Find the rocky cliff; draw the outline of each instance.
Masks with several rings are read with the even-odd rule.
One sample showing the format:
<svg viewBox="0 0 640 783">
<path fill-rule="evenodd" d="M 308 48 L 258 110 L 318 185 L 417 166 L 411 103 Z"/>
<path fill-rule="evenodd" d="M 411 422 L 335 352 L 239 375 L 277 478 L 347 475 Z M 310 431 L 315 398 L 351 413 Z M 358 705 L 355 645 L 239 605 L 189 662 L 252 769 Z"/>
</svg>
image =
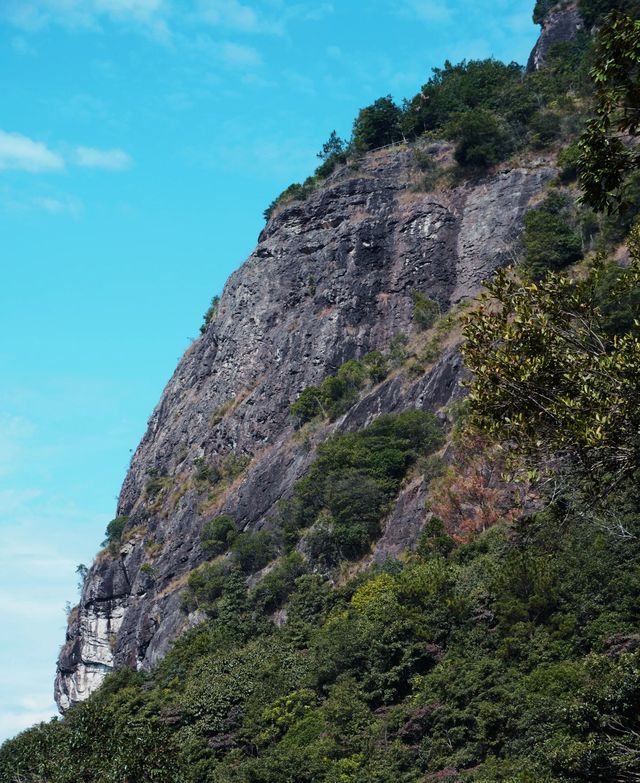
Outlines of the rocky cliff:
<svg viewBox="0 0 640 783">
<path fill-rule="evenodd" d="M 466 181 L 434 193 L 420 188 L 421 176 L 413 151 L 400 147 L 368 154 L 357 166 L 341 168 L 304 202 L 290 202 L 274 215 L 261 234 L 255 251 L 229 280 L 207 331 L 185 353 L 150 419 L 148 429 L 133 458 L 119 498 L 117 513 L 127 521 L 120 543 L 99 553 L 87 576 L 78 607 L 71 613 L 66 641 L 60 655 L 54 692 L 61 710 L 87 697 L 115 665 L 148 668 L 161 658 L 179 634 L 200 617 L 183 612 L 180 597 L 190 571 L 204 560 L 198 541 L 204 521 L 226 512 L 245 530 L 266 527 L 279 499 L 286 497 L 314 458 L 314 448 L 334 431 L 361 428 L 379 414 L 413 407 L 438 411 L 459 394 L 460 361 L 454 345 L 447 347 L 439 360 L 416 379 L 397 371 L 366 393 L 341 419 L 316 429 L 306 441 L 296 437 L 289 407 L 305 387 L 319 382 L 345 362 L 374 350 L 387 350 L 395 334 L 412 332 L 412 291 L 422 291 L 446 309 L 477 292 L 483 279 L 511 258 L 525 210 L 555 174 L 547 159 L 532 159 L 516 168 L 505 167 L 477 182 Z M 424 490 L 419 480 L 408 485 L 400 495 L 371 557 L 380 560 L 413 544 L 424 519 Z M 213 494 L 198 479 L 198 471 L 225 469 L 228 477 Z M 451 147 L 438 143 L 423 150 L 441 164 L 451 157 Z"/>
<path fill-rule="evenodd" d="M 573 2 L 561 2 L 556 5 L 546 14 L 541 23 L 541 34 L 528 60 L 527 69 L 530 73 L 543 67 L 547 58 L 554 47 L 560 44 L 574 40 L 579 33 L 585 26 L 577 4 Z"/>
</svg>

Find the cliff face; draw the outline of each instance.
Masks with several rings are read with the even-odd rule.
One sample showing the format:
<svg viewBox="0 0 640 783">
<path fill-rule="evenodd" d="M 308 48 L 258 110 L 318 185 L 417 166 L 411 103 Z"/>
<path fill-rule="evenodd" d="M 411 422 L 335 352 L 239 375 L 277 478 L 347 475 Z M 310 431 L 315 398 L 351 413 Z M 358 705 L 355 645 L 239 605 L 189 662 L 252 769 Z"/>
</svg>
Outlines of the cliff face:
<svg viewBox="0 0 640 783">
<path fill-rule="evenodd" d="M 120 664 L 146 669 L 163 656 L 181 631 L 200 619 L 182 612 L 180 595 L 190 571 L 204 560 L 198 541 L 204 521 L 226 512 L 243 528 L 256 529 L 268 524 L 279 499 L 286 497 L 313 460 L 315 447 L 333 432 L 363 427 L 379 414 L 413 407 L 437 411 L 458 395 L 461 364 L 454 346 L 427 372 L 413 381 L 397 373 L 368 392 L 340 419 L 315 431 L 309 443 L 297 440 L 288 407 L 305 387 L 319 382 L 346 361 L 374 350 L 386 350 L 395 334 L 411 332 L 412 290 L 424 291 L 445 309 L 478 291 L 482 280 L 511 258 L 524 212 L 556 172 L 542 159 L 443 191 L 426 193 L 415 187 L 421 176 L 411 151 L 396 149 L 369 154 L 355 170 L 345 167 L 305 201 L 290 203 L 269 221 L 252 255 L 228 281 L 211 325 L 184 355 L 150 419 L 148 429 L 133 458 L 119 498 L 117 514 L 128 517 L 122 545 L 97 557 L 84 583 L 80 603 L 71 615 L 55 683 L 56 701 L 63 710 L 95 691 L 109 669 Z M 418 480 L 404 488 L 371 557 L 379 561 L 414 544 L 424 519 L 424 487 Z M 231 464 L 248 466 L 213 496 L 194 475 L 202 465 Z M 426 152 L 445 161 L 452 152 L 446 145 L 434 145 Z"/>
<path fill-rule="evenodd" d="M 564 43 L 574 40 L 578 34 L 584 27 L 583 19 L 575 2 L 557 4 L 542 20 L 542 29 L 538 40 L 528 60 L 527 69 L 530 72 L 544 67 L 545 61 L 553 47 L 558 44 Z"/>
</svg>

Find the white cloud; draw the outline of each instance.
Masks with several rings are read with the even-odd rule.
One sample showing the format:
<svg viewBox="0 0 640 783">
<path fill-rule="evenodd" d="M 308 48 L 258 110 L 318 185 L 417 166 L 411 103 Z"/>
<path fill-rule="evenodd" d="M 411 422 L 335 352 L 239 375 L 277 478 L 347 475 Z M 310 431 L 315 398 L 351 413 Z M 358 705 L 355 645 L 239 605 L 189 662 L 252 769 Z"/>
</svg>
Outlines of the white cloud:
<svg viewBox="0 0 640 783">
<path fill-rule="evenodd" d="M 169 34 L 167 19 L 169 9 L 165 0 L 3 0 L 0 4 L 0 17 L 17 27 L 29 31 L 35 30 L 51 25 L 59 25 L 70 28 L 100 29 L 101 22 L 105 20 L 128 25 L 135 24 L 158 39 L 166 39 Z"/>
<path fill-rule="evenodd" d="M 35 206 L 45 211 L 55 215 L 66 214 L 76 217 L 82 213 L 83 209 L 83 205 L 80 200 L 71 196 L 56 197 L 46 196 L 41 197 L 36 197 L 33 202 Z"/>
<path fill-rule="evenodd" d="M 16 133 L 12 133 L 0 130 L 0 171 L 12 169 L 28 171 L 34 173 L 63 170 L 64 166 L 64 161 L 61 156 L 49 149 L 44 143 L 35 141 L 26 136 Z"/>
<path fill-rule="evenodd" d="M 227 42 L 221 45 L 219 52 L 221 60 L 226 64 L 233 67 L 248 68 L 258 67 L 262 62 L 262 58 L 259 52 L 253 47 Z"/>
<path fill-rule="evenodd" d="M 428 22 L 444 23 L 450 21 L 452 17 L 451 9 L 445 3 L 440 0 L 405 0 L 404 5 L 405 12 L 413 16 L 421 21 Z"/>
<path fill-rule="evenodd" d="M 131 157 L 125 152 L 119 148 L 107 149 L 100 149 L 81 146 L 76 148 L 74 155 L 74 161 L 78 166 L 86 168 L 95 168 L 113 171 L 122 171 L 130 168 L 133 162 Z"/>
<path fill-rule="evenodd" d="M 199 5 L 201 19 L 209 24 L 246 32 L 256 32 L 260 30 L 262 25 L 255 11 L 250 7 L 241 3 L 237 0 L 200 0 Z"/>
</svg>

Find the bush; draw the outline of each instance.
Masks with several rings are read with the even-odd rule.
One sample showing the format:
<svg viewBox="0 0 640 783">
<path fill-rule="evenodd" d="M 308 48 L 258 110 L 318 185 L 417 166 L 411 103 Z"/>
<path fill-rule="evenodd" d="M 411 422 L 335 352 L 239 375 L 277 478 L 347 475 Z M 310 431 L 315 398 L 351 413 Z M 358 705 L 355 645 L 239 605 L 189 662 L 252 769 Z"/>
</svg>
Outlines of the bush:
<svg viewBox="0 0 640 783">
<path fill-rule="evenodd" d="M 534 115 L 531 120 L 529 125 L 531 134 L 530 141 L 531 145 L 536 149 L 543 149 L 553 144 L 561 136 L 561 118 L 557 113 L 549 111 L 542 111 Z"/>
<path fill-rule="evenodd" d="M 272 612 L 281 607 L 289 595 L 294 591 L 297 579 L 306 572 L 306 564 L 300 553 L 294 551 L 282 559 L 257 585 L 250 597 L 256 608 L 264 612 Z"/>
<path fill-rule="evenodd" d="M 257 572 L 266 566 L 276 555 L 277 548 L 272 534 L 267 531 L 252 532 L 248 530 L 236 536 L 231 546 L 231 551 L 234 559 L 241 571 L 247 574 Z"/>
<path fill-rule="evenodd" d="M 569 224 L 570 204 L 568 198 L 556 191 L 552 191 L 538 208 L 531 210 L 525 215 L 522 239 L 524 247 L 524 263 L 526 271 L 535 280 L 541 279 L 547 271 L 558 271 L 581 259 L 583 255 L 581 238 Z"/>
<path fill-rule="evenodd" d="M 327 417 L 332 420 L 344 413 L 357 399 L 358 393 L 373 376 L 377 377 L 383 368 L 383 364 L 374 358 L 374 366 L 372 371 L 365 363 L 354 360 L 350 360 L 344 363 L 335 375 L 328 376 L 319 387 L 313 386 L 304 389 L 296 401 L 292 404 L 290 409 L 292 414 L 297 420 L 298 424 L 303 424 L 317 417 Z"/>
<path fill-rule="evenodd" d="M 305 543 L 312 558 L 317 557 L 325 565 L 335 565 L 341 558 L 354 559 L 361 555 L 378 532 L 379 524 L 390 500 L 397 492 L 401 481 L 420 455 L 426 455 L 438 449 L 442 439 L 441 429 L 434 416 L 421 411 L 407 411 L 401 414 L 380 416 L 373 424 L 361 431 L 333 437 L 319 447 L 317 457 L 306 476 L 295 484 L 293 498 L 283 504 L 280 513 L 280 521 L 288 546 L 293 546 L 302 529 L 314 526 Z"/>
<path fill-rule="evenodd" d="M 421 331 L 431 328 L 440 314 L 440 307 L 437 301 L 430 298 L 420 291 L 415 290 L 412 292 L 413 308 L 412 317 L 413 321 Z"/>
<path fill-rule="evenodd" d="M 387 377 L 389 371 L 388 366 L 388 362 L 385 356 L 379 351 L 368 352 L 363 358 L 362 361 L 367 369 L 371 382 L 375 384 L 379 383 Z"/>
<path fill-rule="evenodd" d="M 128 521 L 128 516 L 118 516 L 108 523 L 105 533 L 105 538 L 101 545 L 103 546 L 114 545 L 120 542 L 126 525 Z"/>
<path fill-rule="evenodd" d="M 192 611 L 197 608 L 211 611 L 215 605 L 216 601 L 222 596 L 230 571 L 229 563 L 213 563 L 203 565 L 190 573 L 187 585 L 187 590 L 183 595 L 183 608 L 187 611 Z"/>
<path fill-rule="evenodd" d="M 200 539 L 202 548 L 208 555 L 215 556 L 223 553 L 228 550 L 235 540 L 237 536 L 237 529 L 234 521 L 229 515 L 222 515 L 206 522 L 202 529 Z"/>
<path fill-rule="evenodd" d="M 512 150 L 513 145 L 507 128 L 494 113 L 483 109 L 466 112 L 452 121 L 448 128 L 450 137 L 456 142 L 455 158 L 459 165 L 465 168 L 480 169 L 485 169 L 505 159 Z"/>
<path fill-rule="evenodd" d="M 219 295 L 215 295 L 212 299 L 210 305 L 205 314 L 203 318 L 203 322 L 200 328 L 200 333 L 203 334 L 206 332 L 208 326 L 213 319 L 217 311 L 220 299 Z"/>
</svg>

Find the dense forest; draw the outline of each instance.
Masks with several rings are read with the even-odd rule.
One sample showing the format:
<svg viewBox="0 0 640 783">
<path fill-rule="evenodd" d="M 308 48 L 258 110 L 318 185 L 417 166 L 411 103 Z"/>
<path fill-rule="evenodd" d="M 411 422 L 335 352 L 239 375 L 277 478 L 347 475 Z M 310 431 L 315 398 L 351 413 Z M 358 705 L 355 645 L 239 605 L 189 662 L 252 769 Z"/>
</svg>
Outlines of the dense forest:
<svg viewBox="0 0 640 783">
<path fill-rule="evenodd" d="M 425 188 L 449 178 L 481 177 L 492 167 L 538 150 L 557 157 L 558 177 L 525 219 L 517 267 L 500 271 L 480 299 L 449 314 L 415 291 L 412 312 L 420 346 L 411 356 L 404 341 L 347 363 L 317 386 L 306 389 L 290 411 L 300 439 L 316 420 L 333 420 L 348 410 L 362 391 L 396 368 L 420 374 L 446 331 L 459 330 L 468 374 L 467 395 L 441 418 L 418 410 L 382 415 L 361 431 L 336 434 L 319 447 L 309 471 L 279 508 L 275 525 L 259 532 L 239 531 L 232 516 L 215 516 L 202 529 L 201 544 L 208 561 L 191 574 L 183 596 L 185 613 L 199 610 L 207 619 L 186 633 L 151 673 L 119 669 L 85 702 L 72 707 L 63 718 L 27 730 L 0 748 L 0 780 L 15 783 L 317 783 L 640 781 L 640 322 L 640 178 L 635 140 L 640 124 L 640 26 L 636 2 L 580 0 L 586 28 L 573 42 L 558 45 L 543 69 L 524 75 L 521 66 L 486 59 L 437 68 L 417 96 L 399 106 L 387 95 L 359 112 L 348 143 L 331 134 L 314 176 L 287 189 L 267 212 L 320 186 L 340 166 L 357 166 L 358 156 L 390 143 L 419 144 L 428 138 L 455 143 L 453 170 L 436 170 L 424 159 Z M 429 482 L 428 520 L 415 551 L 377 566 L 359 567 L 402 484 L 417 474 Z M 104 543 L 118 545 L 123 525 L 114 519 Z M 540 20 L 552 4 L 538 0 L 534 18 Z"/>
</svg>

